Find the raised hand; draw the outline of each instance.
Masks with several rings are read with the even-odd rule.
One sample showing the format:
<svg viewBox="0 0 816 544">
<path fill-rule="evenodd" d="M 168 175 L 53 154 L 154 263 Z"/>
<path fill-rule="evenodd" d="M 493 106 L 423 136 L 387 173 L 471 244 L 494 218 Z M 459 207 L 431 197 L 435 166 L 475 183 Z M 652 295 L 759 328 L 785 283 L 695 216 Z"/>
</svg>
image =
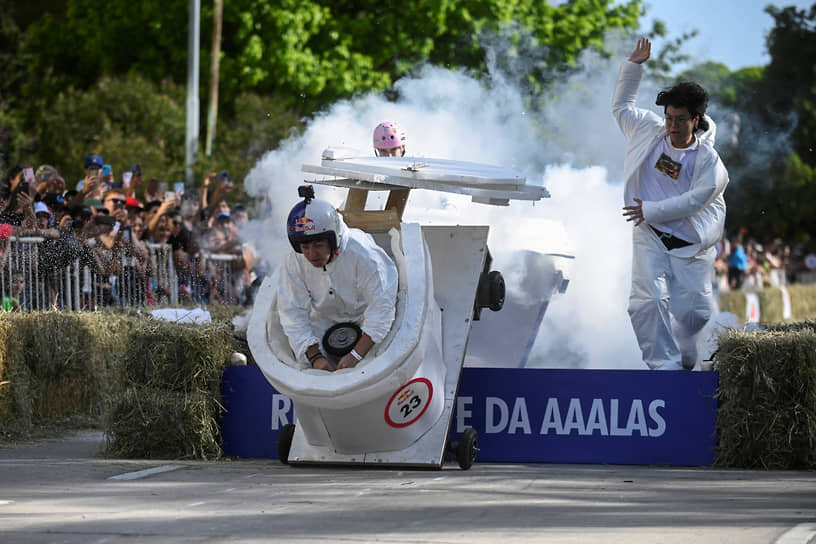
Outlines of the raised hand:
<svg viewBox="0 0 816 544">
<path fill-rule="evenodd" d="M 651 44 L 649 40 L 645 38 L 638 39 L 638 41 L 635 49 L 630 56 L 628 60 L 635 63 L 641 64 L 650 58 L 650 54 Z"/>
</svg>

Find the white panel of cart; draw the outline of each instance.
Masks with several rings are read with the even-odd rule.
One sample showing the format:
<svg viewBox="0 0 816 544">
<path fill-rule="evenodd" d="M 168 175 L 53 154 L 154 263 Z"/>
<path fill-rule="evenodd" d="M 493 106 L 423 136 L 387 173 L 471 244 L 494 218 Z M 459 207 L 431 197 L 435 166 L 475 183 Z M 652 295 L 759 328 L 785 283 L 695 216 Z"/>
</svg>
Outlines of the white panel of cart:
<svg viewBox="0 0 816 544">
<path fill-rule="evenodd" d="M 421 466 L 442 466 L 455 397 L 470 330 L 475 295 L 487 252 L 488 226 L 433 226 L 422 228 L 432 264 L 435 305 L 440 310 L 442 334 L 442 350 L 445 367 L 444 387 L 440 384 L 433 384 L 435 392 L 444 403 L 441 415 L 423 435 L 409 445 L 398 450 L 382 451 L 340 452 L 336 448 L 311 444 L 305 438 L 305 434 L 301 428 L 303 416 L 313 421 L 320 419 L 307 407 L 308 414 L 303 414 L 303 408 L 296 403 L 298 422 L 289 455 L 289 463 L 358 463 Z M 422 387 L 423 376 L 415 376 L 389 394 L 384 405 L 380 400 L 362 408 L 370 412 L 361 418 L 356 408 L 348 422 L 351 426 L 357 417 L 371 429 L 393 424 L 401 414 L 396 402 L 407 389 L 420 394 L 427 393 Z"/>
<path fill-rule="evenodd" d="M 489 204 L 506 205 L 511 199 L 526 200 L 536 200 L 549 197 L 549 193 L 544 186 L 529 184 L 523 174 L 503 167 L 470 162 L 431 158 L 407 157 L 350 157 L 339 160 L 323 159 L 320 165 L 302 165 L 303 172 L 324 176 L 308 180 L 313 183 L 372 190 L 386 190 L 404 188 L 414 188 L 470 195 L 476 201 Z"/>
</svg>

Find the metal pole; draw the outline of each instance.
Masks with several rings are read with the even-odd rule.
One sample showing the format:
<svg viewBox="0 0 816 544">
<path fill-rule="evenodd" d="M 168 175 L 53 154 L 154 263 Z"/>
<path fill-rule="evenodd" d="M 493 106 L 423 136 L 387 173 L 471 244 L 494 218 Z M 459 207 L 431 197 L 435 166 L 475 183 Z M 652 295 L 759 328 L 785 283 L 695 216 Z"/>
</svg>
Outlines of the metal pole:
<svg viewBox="0 0 816 544">
<path fill-rule="evenodd" d="M 207 132 L 205 146 L 205 155 L 212 158 L 214 140 L 216 131 L 218 108 L 218 94 L 220 63 L 221 40 L 222 24 L 223 0 L 214 0 L 211 64 L 209 100 L 209 107 L 207 119 Z"/>
<path fill-rule="evenodd" d="M 193 172 L 192 165 L 197 161 L 199 122 L 199 53 L 200 31 L 199 27 L 200 15 L 200 0 L 190 0 L 189 9 L 188 50 L 188 69 L 186 115 L 185 177 L 186 184 L 191 187 L 193 183 Z"/>
</svg>

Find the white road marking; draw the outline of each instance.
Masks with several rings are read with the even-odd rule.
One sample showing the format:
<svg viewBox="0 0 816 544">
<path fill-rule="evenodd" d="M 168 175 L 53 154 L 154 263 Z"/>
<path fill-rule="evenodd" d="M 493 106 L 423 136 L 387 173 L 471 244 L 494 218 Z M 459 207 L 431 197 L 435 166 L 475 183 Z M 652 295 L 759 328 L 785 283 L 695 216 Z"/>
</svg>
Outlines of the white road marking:
<svg viewBox="0 0 816 544">
<path fill-rule="evenodd" d="M 808 544 L 812 538 L 816 536 L 816 523 L 802 523 L 787 531 L 774 541 L 774 544 Z"/>
<path fill-rule="evenodd" d="M 16 501 L 10 500 L 0 500 L 0 506 L 12 504 Z"/>
<path fill-rule="evenodd" d="M 125 473 L 109 477 L 108 480 L 134 480 L 148 477 L 153 475 L 176 470 L 187 467 L 185 465 L 165 465 L 139 471 Z"/>
</svg>

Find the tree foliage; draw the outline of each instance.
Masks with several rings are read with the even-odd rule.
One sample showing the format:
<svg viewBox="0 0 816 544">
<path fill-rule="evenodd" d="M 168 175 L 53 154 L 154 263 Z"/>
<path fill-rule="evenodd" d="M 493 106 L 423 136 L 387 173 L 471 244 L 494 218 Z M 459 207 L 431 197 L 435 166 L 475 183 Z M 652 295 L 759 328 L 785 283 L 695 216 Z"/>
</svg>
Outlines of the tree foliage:
<svg viewBox="0 0 816 544">
<path fill-rule="evenodd" d="M 737 143 L 726 148 L 723 154 L 733 180 L 725 196 L 729 206 L 727 225 L 732 232 L 743 226 L 757 236 L 771 237 L 780 236 L 791 241 L 813 244 L 816 240 L 816 216 L 813 212 L 813 203 L 816 199 L 816 75 L 813 60 L 816 56 L 816 4 L 807 11 L 789 7 L 782 9 L 771 6 L 765 10 L 775 19 L 775 24 L 766 41 L 771 60 L 765 70 L 751 69 L 739 71 L 724 80 L 723 90 L 717 92 L 718 98 L 740 115 Z"/>
<path fill-rule="evenodd" d="M 172 182 L 184 179 L 185 91 L 183 87 L 169 81 L 154 84 L 135 73 L 120 77 L 104 76 L 92 86 L 82 90 L 70 87 L 58 93 L 45 108 L 41 100 L 29 106 L 35 122 L 14 125 L 18 138 L 28 143 L 23 159 L 33 166 L 43 163 L 56 165 L 70 187 L 83 176 L 83 158 L 91 153 L 101 154 L 117 175 L 134 163 L 142 163 L 145 178 L 156 177 L 164 181 Z M 267 149 L 275 147 L 298 122 L 298 117 L 286 109 L 280 101 L 246 92 L 235 100 L 233 115 L 223 121 L 215 152 L 211 158 L 201 156 L 194 168 L 198 179 L 212 170 L 229 170 L 235 179 L 242 179 L 250 167 Z"/>
<path fill-rule="evenodd" d="M 490 36 L 503 36 L 517 46 L 529 38 L 547 49 L 535 74 L 538 81 L 568 65 L 587 47 L 601 48 L 606 31 L 637 26 L 639 0 L 616 5 L 610 0 L 571 0 L 555 5 L 537 0 L 421 0 L 397 3 L 374 0 L 233 0 L 224 4 L 221 70 L 221 92 L 226 104 L 243 92 L 276 93 L 306 114 L 353 93 L 382 90 L 423 62 L 483 72 L 486 61 L 483 41 Z M 58 2 L 30 27 L 29 51 L 36 57 L 33 72 L 55 74 L 55 84 L 83 88 L 93 83 L 98 74 L 115 75 L 133 71 L 155 82 L 170 78 L 177 83 L 185 82 L 188 16 L 186 3 L 147 0 L 106 4 L 104 26 L 89 24 L 89 14 L 98 13 L 99 0 L 66 0 L 60 11 Z M 204 2 L 200 28 L 209 29 L 212 23 L 212 6 Z M 209 32 L 202 32 L 202 66 L 209 66 Z"/>
<path fill-rule="evenodd" d="M 812 166 L 816 165 L 816 71 L 814 61 L 816 57 L 816 3 L 807 11 L 789 7 L 782 9 L 771 6 L 766 10 L 775 20 L 775 25 L 767 40 L 768 50 L 772 59 L 766 70 L 766 80 L 773 89 L 766 96 L 769 108 L 775 113 L 780 114 L 793 111 L 797 114 L 792 135 L 793 148 L 803 162 Z"/>
<path fill-rule="evenodd" d="M 376 0 L 233 0 L 224 4 L 220 68 L 220 120 L 213 159 L 199 158 L 198 170 L 243 159 L 247 163 L 232 169 L 237 180 L 258 157 L 299 124 L 298 115 L 310 115 L 339 99 L 363 92 L 388 90 L 394 81 L 426 62 L 468 70 L 478 76 L 491 61 L 538 89 L 572 65 L 580 52 L 587 47 L 601 48 L 606 31 L 635 27 L 641 0 L 570 0 L 553 5 L 537 0 L 421 0 L 401 3 Z M 0 82 L 0 147 L 6 164 L 24 158 L 30 163 L 53 162 L 73 179 L 82 157 L 95 150 L 119 170 L 137 159 L 154 165 L 162 177 L 175 179 L 182 175 L 184 100 L 181 89 L 187 78 L 188 3 L 157 0 L 104 3 L 94 0 L 31 0 L 2 16 L 2 60 L 9 73 Z M 204 1 L 201 16 L 201 73 L 208 73 L 213 4 Z M 495 40 L 510 44 L 503 59 L 487 58 L 484 44 Z M 206 95 L 209 78 L 201 77 L 201 97 Z"/>
</svg>

